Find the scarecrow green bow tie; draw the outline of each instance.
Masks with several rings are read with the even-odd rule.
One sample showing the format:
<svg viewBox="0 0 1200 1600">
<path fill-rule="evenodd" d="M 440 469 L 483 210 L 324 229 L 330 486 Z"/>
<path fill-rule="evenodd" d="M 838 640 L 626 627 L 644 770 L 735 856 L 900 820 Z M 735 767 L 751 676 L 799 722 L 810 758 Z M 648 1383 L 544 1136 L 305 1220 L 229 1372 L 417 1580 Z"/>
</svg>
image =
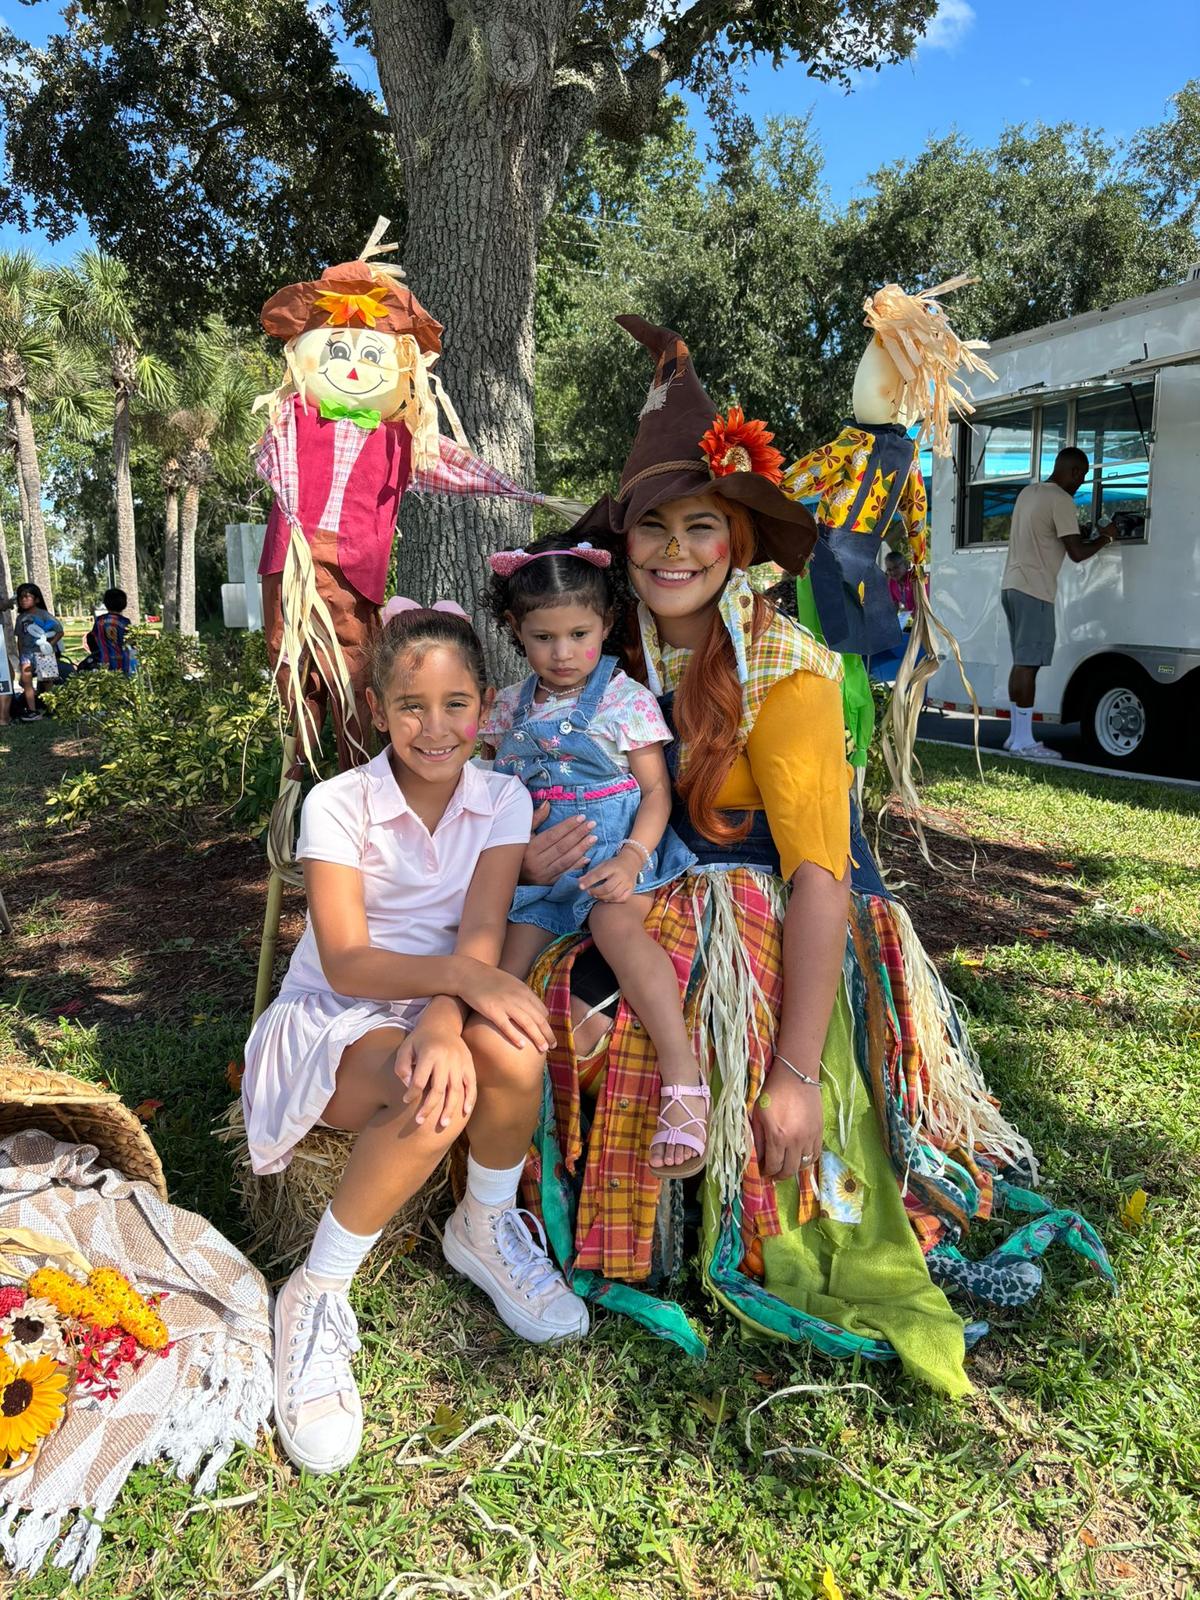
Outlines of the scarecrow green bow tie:
<svg viewBox="0 0 1200 1600">
<path fill-rule="evenodd" d="M 356 407 L 346 403 L 321 398 L 319 408 L 320 417 L 327 420 L 348 420 L 366 431 L 374 431 L 381 423 L 381 412 L 365 407 Z"/>
</svg>

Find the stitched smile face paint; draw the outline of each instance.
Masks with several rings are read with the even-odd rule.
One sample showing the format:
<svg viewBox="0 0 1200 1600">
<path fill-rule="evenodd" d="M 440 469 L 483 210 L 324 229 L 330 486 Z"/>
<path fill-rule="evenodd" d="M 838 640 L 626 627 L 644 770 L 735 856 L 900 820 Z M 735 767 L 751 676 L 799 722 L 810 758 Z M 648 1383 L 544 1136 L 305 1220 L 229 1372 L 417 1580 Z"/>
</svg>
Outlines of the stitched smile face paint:
<svg viewBox="0 0 1200 1600">
<path fill-rule="evenodd" d="M 655 617 L 669 623 L 707 614 L 715 606 L 730 572 L 730 523 L 714 496 L 706 494 L 677 499 L 652 508 L 628 533 L 627 548 L 630 582 Z"/>
</svg>

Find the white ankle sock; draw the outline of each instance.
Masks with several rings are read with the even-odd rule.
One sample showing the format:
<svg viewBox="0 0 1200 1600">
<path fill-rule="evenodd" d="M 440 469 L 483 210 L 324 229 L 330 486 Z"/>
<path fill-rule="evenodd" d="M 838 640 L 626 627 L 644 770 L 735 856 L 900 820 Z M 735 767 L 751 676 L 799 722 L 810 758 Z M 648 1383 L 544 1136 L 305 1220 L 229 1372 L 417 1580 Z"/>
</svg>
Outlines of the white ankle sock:
<svg viewBox="0 0 1200 1600">
<path fill-rule="evenodd" d="M 380 1237 L 382 1230 L 370 1235 L 358 1235 L 344 1228 L 333 1215 L 331 1208 L 327 1206 L 318 1227 L 304 1267 L 320 1288 L 336 1289 L 344 1292 L 364 1259 Z"/>
<path fill-rule="evenodd" d="M 471 1198 L 481 1205 L 491 1208 L 505 1207 L 515 1200 L 520 1180 L 525 1164 L 524 1159 L 509 1169 L 492 1169 L 479 1164 L 472 1155 L 468 1155 L 467 1178 L 467 1191 Z"/>
<path fill-rule="evenodd" d="M 1032 708 L 1013 705 L 1011 709 L 1011 746 L 1015 748 L 1027 746 L 1033 742 L 1032 726 Z"/>
</svg>

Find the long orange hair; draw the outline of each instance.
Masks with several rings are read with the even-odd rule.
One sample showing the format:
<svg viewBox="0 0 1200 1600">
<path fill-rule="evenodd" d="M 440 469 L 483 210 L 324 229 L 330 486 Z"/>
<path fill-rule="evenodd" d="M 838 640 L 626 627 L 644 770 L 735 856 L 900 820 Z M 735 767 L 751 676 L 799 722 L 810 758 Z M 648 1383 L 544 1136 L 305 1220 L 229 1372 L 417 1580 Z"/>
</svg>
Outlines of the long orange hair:
<svg viewBox="0 0 1200 1600">
<path fill-rule="evenodd" d="M 738 680 L 734 647 L 719 612 L 714 610 L 707 634 L 691 656 L 675 696 L 673 710 L 677 736 L 690 755 L 675 787 L 685 801 L 692 826 L 704 837 L 717 844 L 730 844 L 747 836 L 753 820 L 748 813 L 738 825 L 717 807 L 716 800 L 738 755 L 743 693 Z M 716 493 L 713 497 L 729 523 L 731 567 L 745 568 L 752 564 L 757 535 L 750 512 Z M 767 601 L 755 595 L 751 623 L 752 637 L 757 640 L 775 614 Z M 629 664 L 635 675 L 645 678 L 640 639 L 633 628 Z"/>
</svg>

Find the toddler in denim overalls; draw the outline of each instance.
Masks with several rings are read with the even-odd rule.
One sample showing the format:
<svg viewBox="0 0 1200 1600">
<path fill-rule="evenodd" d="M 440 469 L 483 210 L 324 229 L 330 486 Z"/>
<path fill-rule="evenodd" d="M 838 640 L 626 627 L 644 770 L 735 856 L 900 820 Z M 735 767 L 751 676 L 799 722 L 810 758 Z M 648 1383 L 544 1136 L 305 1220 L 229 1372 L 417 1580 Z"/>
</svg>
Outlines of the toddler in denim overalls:
<svg viewBox="0 0 1200 1600">
<path fill-rule="evenodd" d="M 485 747 L 495 753 L 496 771 L 522 779 L 534 802 L 539 829 L 585 816 L 595 831 L 588 860 L 547 884 L 520 885 L 511 905 L 502 966 L 523 977 L 551 939 L 587 930 L 613 969 L 624 996 L 655 1044 L 661 1080 L 659 1120 L 650 1143 L 650 1168 L 663 1177 L 686 1176 L 704 1164 L 708 1094 L 684 1020 L 675 966 L 643 927 L 654 891 L 684 875 L 697 859 L 669 825 L 672 791 L 662 748 L 673 737 L 651 692 L 622 673 L 615 657 L 600 653 L 617 609 L 607 553 L 567 537 L 494 556 L 490 608 L 535 668 L 524 682 L 500 693 L 480 732 Z"/>
</svg>

